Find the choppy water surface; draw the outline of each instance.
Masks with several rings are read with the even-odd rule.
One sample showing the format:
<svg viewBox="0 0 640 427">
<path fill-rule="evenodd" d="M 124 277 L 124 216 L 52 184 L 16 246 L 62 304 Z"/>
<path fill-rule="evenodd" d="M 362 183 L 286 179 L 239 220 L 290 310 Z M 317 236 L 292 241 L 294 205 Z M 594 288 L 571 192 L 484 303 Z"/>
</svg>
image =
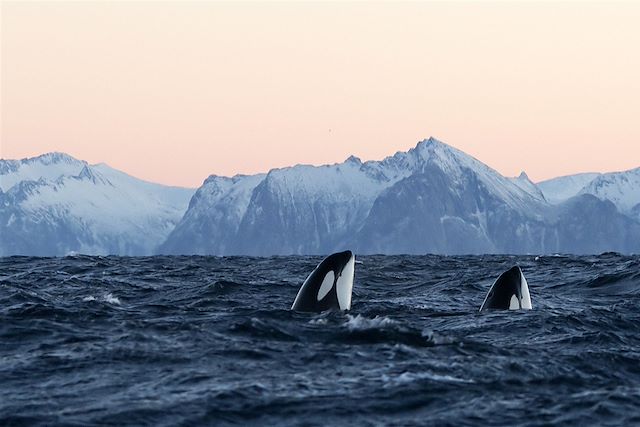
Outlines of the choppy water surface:
<svg viewBox="0 0 640 427">
<path fill-rule="evenodd" d="M 322 257 L 228 258 L 200 257 L 121 258 L 117 257 L 0 258 L 0 425 L 208 425 L 212 424 L 299 425 L 542 425 L 546 424 L 615 425 L 640 425 L 640 258 L 606 254 L 593 257 L 444 257 L 372 256 L 359 258 L 351 313 L 298 314 L 288 310 L 302 281 Z M 489 286 L 499 273 L 518 263 L 529 281 L 534 311 L 477 313 Z"/>
</svg>

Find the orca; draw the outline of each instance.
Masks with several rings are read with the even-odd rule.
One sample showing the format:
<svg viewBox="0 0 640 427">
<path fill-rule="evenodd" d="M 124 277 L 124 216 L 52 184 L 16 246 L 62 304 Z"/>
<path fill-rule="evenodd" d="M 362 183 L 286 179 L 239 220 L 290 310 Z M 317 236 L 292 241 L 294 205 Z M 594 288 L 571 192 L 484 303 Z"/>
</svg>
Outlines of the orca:
<svg viewBox="0 0 640 427">
<path fill-rule="evenodd" d="M 335 253 L 328 256 L 312 271 L 302 285 L 293 303 L 291 310 L 307 312 L 319 312 L 329 310 L 349 310 L 351 306 L 351 301 L 355 270 L 355 255 L 348 250 L 343 252 Z"/>
<path fill-rule="evenodd" d="M 500 310 L 532 309 L 531 299 L 527 282 L 519 266 L 515 266 L 500 275 L 491 287 L 480 309 L 482 311 L 493 309 Z"/>
</svg>

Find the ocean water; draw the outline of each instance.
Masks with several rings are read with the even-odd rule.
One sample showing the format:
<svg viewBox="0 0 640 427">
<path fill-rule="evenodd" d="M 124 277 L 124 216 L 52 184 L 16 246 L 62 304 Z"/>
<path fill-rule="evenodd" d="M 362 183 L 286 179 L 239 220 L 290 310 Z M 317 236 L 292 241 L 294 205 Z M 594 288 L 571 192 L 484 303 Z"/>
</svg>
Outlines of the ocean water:
<svg viewBox="0 0 640 427">
<path fill-rule="evenodd" d="M 0 425 L 350 425 L 536 426 L 547 425 L 640 425 L 640 258 L 607 254 L 586 257 L 432 256 L 359 256 L 351 312 L 312 314 L 288 311 L 300 285 L 322 257 L 227 258 L 205 257 L 93 257 L 39 258 L 17 257 L 0 259 Z M 529 281 L 533 311 L 477 313 L 486 293 L 498 274 L 518 263 Z"/>
</svg>

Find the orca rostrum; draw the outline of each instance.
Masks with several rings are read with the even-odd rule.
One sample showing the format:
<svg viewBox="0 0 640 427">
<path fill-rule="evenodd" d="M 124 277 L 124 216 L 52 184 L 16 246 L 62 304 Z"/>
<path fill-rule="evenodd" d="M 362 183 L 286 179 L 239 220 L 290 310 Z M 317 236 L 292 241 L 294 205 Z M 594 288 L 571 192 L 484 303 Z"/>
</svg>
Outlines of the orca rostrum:
<svg viewBox="0 0 640 427">
<path fill-rule="evenodd" d="M 351 301 L 354 278 L 355 255 L 349 250 L 343 252 L 335 253 L 328 256 L 311 272 L 301 287 L 292 305 L 291 310 L 309 312 L 319 312 L 329 310 L 349 310 L 351 306 Z"/>
<path fill-rule="evenodd" d="M 519 266 L 515 266 L 501 274 L 491 287 L 479 311 L 495 309 L 496 310 L 507 310 L 532 309 L 531 299 L 527 282 Z"/>
</svg>

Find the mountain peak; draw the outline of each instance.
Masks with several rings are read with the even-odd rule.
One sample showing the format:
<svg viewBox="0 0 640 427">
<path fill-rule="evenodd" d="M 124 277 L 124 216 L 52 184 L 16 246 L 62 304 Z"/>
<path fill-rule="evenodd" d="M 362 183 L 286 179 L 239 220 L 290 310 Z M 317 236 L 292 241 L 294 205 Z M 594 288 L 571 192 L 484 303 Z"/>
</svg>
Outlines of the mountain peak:
<svg viewBox="0 0 640 427">
<path fill-rule="evenodd" d="M 427 139 L 420 141 L 415 148 L 409 150 L 409 154 L 420 164 L 424 162 L 434 164 L 447 173 L 454 173 L 458 174 L 462 168 L 466 168 L 478 170 L 488 167 L 469 155 L 431 136 Z"/>
<path fill-rule="evenodd" d="M 67 154 L 59 152 L 50 152 L 36 157 L 27 158 L 16 160 L 0 160 L 0 174 L 2 178 L 1 186 L 5 192 L 14 185 L 23 180 L 27 180 L 38 181 L 39 178 L 44 178 L 49 181 L 54 182 L 61 176 L 76 177 L 83 167 L 88 163 L 74 158 Z"/>
<path fill-rule="evenodd" d="M 416 148 L 424 147 L 424 148 L 428 147 L 444 145 L 442 146 L 448 146 L 448 145 L 432 136 L 428 137 L 430 138 L 424 139 L 422 140 L 417 143 Z"/>
<path fill-rule="evenodd" d="M 419 142 L 418 143 L 415 148 L 409 150 L 409 152 L 413 152 L 424 158 L 436 155 L 436 157 L 444 157 L 448 158 L 452 156 L 457 158 L 464 157 L 472 157 L 467 154 L 431 136 L 430 137 Z"/>
<path fill-rule="evenodd" d="M 26 161 L 38 161 L 43 164 L 47 165 L 51 164 L 66 163 L 73 163 L 81 161 L 65 153 L 61 152 L 50 152 L 38 156 L 26 159 Z"/>
<path fill-rule="evenodd" d="M 531 182 L 531 181 L 525 171 L 522 171 L 518 177 L 519 180 L 527 181 Z"/>
<path fill-rule="evenodd" d="M 351 155 L 345 160 L 345 164 L 346 163 L 362 164 L 362 163 L 361 159 L 353 155 Z"/>
<path fill-rule="evenodd" d="M 108 179 L 104 178 L 101 174 L 92 168 L 88 165 L 84 165 L 84 166 L 76 178 L 82 180 L 87 180 L 92 182 L 95 184 L 111 184 Z"/>
</svg>

